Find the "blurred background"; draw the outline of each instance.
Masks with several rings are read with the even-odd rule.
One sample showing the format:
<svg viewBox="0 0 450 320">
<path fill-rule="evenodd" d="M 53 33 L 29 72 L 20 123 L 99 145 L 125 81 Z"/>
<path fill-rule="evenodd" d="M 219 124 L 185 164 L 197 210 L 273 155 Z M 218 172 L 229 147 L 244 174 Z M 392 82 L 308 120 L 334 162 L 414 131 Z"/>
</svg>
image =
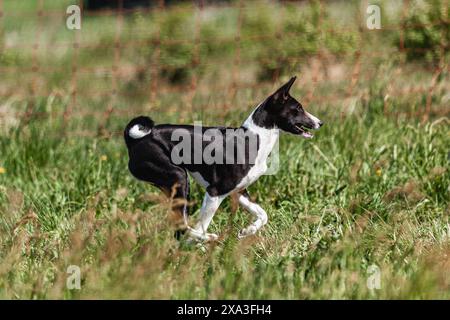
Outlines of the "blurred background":
<svg viewBox="0 0 450 320">
<path fill-rule="evenodd" d="M 422 118 L 448 113 L 448 45 L 449 40 L 448 5 L 446 1 L 380 1 L 381 30 L 367 28 L 367 1 L 132 1 L 119 0 L 78 2 L 82 11 L 80 31 L 66 28 L 66 9 L 73 1 L 17 1 L 1 0 L 0 5 L 0 67 L 2 80 L 0 87 L 0 116 L 3 126 L 9 126 L 25 117 L 63 117 L 73 123 L 83 120 L 77 127 L 82 135 L 95 128 L 85 123 L 95 118 L 105 133 L 119 129 L 109 121 L 117 117 L 126 119 L 137 113 L 159 113 L 156 121 L 168 121 L 172 113 L 180 123 L 206 117 L 205 121 L 224 117 L 235 107 L 245 112 L 289 76 L 296 75 L 300 78 L 296 84 L 302 103 L 314 112 L 346 114 L 373 108 L 388 115 Z M 62 107 L 54 108 L 43 102 L 49 98 L 64 101 Z M 379 98 L 375 105 L 367 106 L 367 102 L 373 94 Z M 236 122 L 242 115 L 236 114 Z"/>
</svg>

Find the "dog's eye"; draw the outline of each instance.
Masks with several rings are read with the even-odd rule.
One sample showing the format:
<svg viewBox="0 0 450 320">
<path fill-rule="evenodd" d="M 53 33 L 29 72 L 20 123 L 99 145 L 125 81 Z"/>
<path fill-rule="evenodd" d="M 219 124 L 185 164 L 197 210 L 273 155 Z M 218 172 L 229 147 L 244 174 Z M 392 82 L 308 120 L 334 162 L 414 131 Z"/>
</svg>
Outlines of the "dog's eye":
<svg viewBox="0 0 450 320">
<path fill-rule="evenodd" d="M 291 113 L 293 116 L 297 116 L 301 113 L 301 109 L 300 108 L 296 106 L 295 108 L 291 109 Z"/>
</svg>

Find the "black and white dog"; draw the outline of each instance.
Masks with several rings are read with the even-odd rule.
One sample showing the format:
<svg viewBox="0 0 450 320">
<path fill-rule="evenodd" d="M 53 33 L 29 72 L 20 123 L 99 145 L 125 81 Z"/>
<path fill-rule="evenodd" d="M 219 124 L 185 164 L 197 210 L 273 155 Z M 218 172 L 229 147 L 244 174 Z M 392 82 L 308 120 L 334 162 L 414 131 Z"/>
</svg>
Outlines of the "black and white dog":
<svg viewBox="0 0 450 320">
<path fill-rule="evenodd" d="M 141 116 L 131 120 L 125 129 L 124 136 L 129 155 L 129 169 L 135 178 L 151 183 L 161 189 L 165 194 L 178 200 L 173 202 L 173 209 L 184 222 L 184 229 L 191 238 L 203 241 L 217 240 L 217 235 L 206 232 L 216 211 L 224 199 L 233 192 L 237 192 L 239 203 L 256 218 L 251 225 L 239 232 L 239 238 L 255 234 L 268 220 L 266 212 L 257 204 L 251 201 L 246 189 L 267 171 L 267 159 L 278 139 L 280 130 L 308 138 L 313 136 L 307 129 L 319 129 L 323 123 L 317 118 L 305 111 L 301 103 L 290 95 L 289 91 L 297 77 L 291 79 L 258 105 L 240 128 L 212 127 L 204 127 L 196 131 L 195 126 L 163 124 L 157 126 L 149 117 Z M 220 161 L 184 162 L 173 159 L 179 139 L 174 139 L 175 133 L 181 131 L 195 141 L 200 141 L 201 150 L 214 149 L 213 158 Z M 206 189 L 198 221 L 193 229 L 187 225 L 187 207 L 189 196 L 189 184 L 188 173 L 201 185 Z M 217 134 L 223 134 L 226 138 L 204 138 L 212 130 Z M 225 134 L 231 130 L 238 130 L 230 137 Z M 251 141 L 254 141 L 255 152 L 251 152 L 252 148 Z M 190 159 L 197 157 L 192 149 Z"/>
</svg>

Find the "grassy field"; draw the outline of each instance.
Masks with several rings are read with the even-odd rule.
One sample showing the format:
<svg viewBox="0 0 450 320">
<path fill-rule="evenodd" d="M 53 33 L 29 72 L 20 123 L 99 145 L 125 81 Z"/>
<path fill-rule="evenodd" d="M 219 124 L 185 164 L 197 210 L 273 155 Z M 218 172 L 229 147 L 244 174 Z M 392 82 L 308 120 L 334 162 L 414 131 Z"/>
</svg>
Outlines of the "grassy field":
<svg viewBox="0 0 450 320">
<path fill-rule="evenodd" d="M 64 12 L 68 1 L 44 1 L 44 10 L 63 13 L 43 18 L 37 15 L 38 2 L 5 1 L 0 24 L 0 277 L 0 299 L 90 299 L 94 298 L 197 299 L 450 299 L 450 185 L 449 92 L 448 53 L 435 60 L 436 46 L 427 41 L 429 55 L 412 55 L 398 50 L 399 22 L 401 2 L 382 1 L 384 31 L 360 31 L 356 17 L 363 11 L 363 2 L 334 1 L 320 5 L 316 2 L 282 5 L 255 1 L 240 10 L 237 4 L 221 7 L 207 7 L 201 12 L 190 5 L 167 7 L 163 13 L 133 13 L 123 17 L 86 15 L 80 32 L 65 29 Z M 211 224 L 211 231 L 221 235 L 219 241 L 200 248 L 184 246 L 175 240 L 168 216 L 169 202 L 154 188 L 132 179 L 127 169 L 127 152 L 120 132 L 131 117 L 144 112 L 159 122 L 190 123 L 201 119 L 205 125 L 225 124 L 239 126 L 253 108 L 293 73 L 300 76 L 292 91 L 309 111 L 327 123 L 311 140 L 285 135 L 280 139 L 280 169 L 276 175 L 262 177 L 248 191 L 269 214 L 269 223 L 255 236 L 238 242 L 236 232 L 249 223 L 249 215 L 226 199 Z M 192 183 L 191 221 L 196 220 L 204 191 Z M 81 273 L 81 289 L 67 288 L 68 266 L 79 266 Z M 236 61 L 236 27 L 241 19 L 240 60 Z M 381 286 L 372 289 L 368 286 L 374 269 L 378 270 Z M 426 8 L 410 6 L 408 16 L 426 16 Z M 288 35 L 268 40 L 257 35 L 287 31 Z M 196 34 L 195 19 L 201 18 L 201 30 Z M 171 41 L 155 45 L 154 37 Z M 428 119 L 421 116 L 429 101 Z M 449 41 L 444 31 L 439 41 Z M 275 10 L 282 19 L 272 18 Z M 114 46 L 117 39 L 125 45 Z"/>
</svg>

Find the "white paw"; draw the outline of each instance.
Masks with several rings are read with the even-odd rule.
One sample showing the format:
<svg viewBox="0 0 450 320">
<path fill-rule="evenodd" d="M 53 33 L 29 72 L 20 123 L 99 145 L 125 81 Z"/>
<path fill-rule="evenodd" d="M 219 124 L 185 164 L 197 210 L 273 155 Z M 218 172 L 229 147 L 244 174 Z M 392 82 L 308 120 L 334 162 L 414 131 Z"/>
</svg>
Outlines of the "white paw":
<svg viewBox="0 0 450 320">
<path fill-rule="evenodd" d="M 194 229 L 190 228 L 189 228 L 188 232 L 189 240 L 192 241 L 210 242 L 215 241 L 218 239 L 218 235 L 213 233 L 204 233 Z"/>
<path fill-rule="evenodd" d="M 244 229 L 243 229 L 239 232 L 238 237 L 240 239 L 247 237 L 256 233 L 258 229 L 254 226 L 253 225 L 248 227 Z"/>
<path fill-rule="evenodd" d="M 217 241 L 219 237 L 218 236 L 217 234 L 211 233 L 206 233 L 205 236 L 205 241 L 209 242 L 216 241 Z"/>
</svg>

